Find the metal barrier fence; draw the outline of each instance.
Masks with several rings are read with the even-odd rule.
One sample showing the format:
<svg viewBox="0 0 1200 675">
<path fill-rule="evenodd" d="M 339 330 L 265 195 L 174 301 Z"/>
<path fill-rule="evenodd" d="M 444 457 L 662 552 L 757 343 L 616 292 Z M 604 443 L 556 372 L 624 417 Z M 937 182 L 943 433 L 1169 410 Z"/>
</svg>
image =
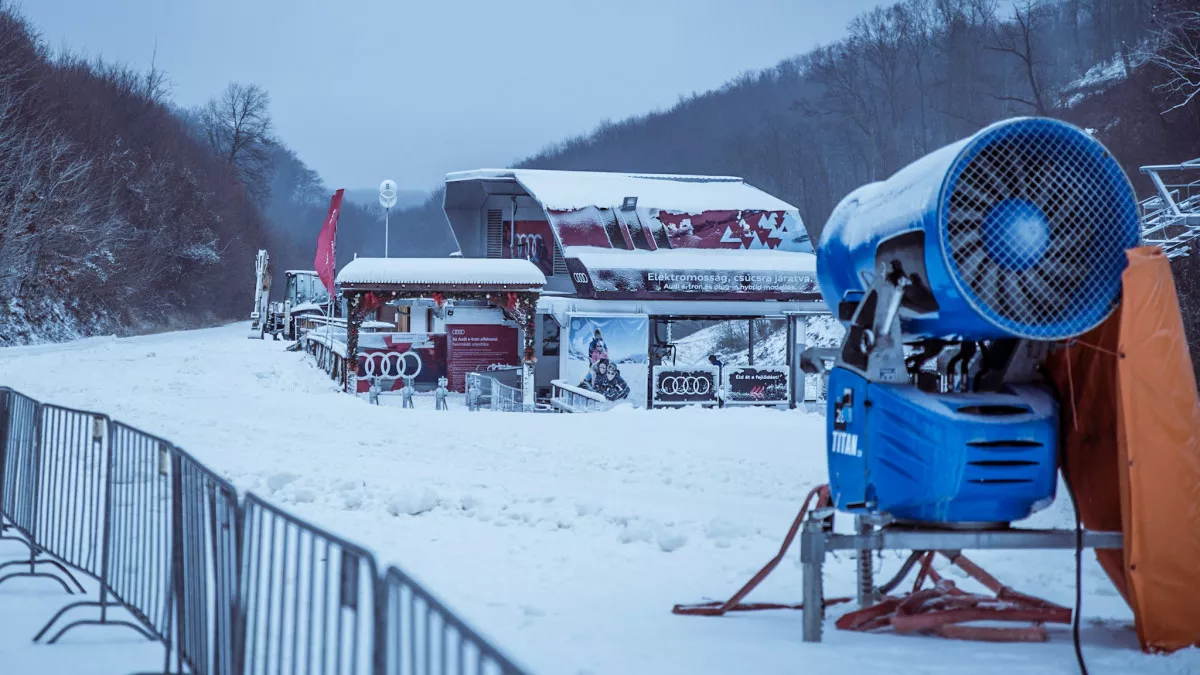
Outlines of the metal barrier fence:
<svg viewBox="0 0 1200 675">
<path fill-rule="evenodd" d="M 201 675 L 233 675 L 238 673 L 236 616 L 239 595 L 241 530 L 241 512 L 235 488 L 183 451 L 172 447 L 170 451 L 170 467 L 173 489 L 172 523 L 177 536 L 177 548 L 172 573 L 172 594 L 177 600 L 177 673 L 186 664 L 191 672 Z"/>
<path fill-rule="evenodd" d="M 123 625 L 165 645 L 163 672 L 232 675 L 283 673 L 370 675 L 465 672 L 522 675 L 523 671 L 402 571 L 393 567 L 381 578 L 374 555 L 249 494 L 240 504 L 235 487 L 167 441 L 96 413 L 43 404 L 10 389 L 0 387 L 0 538 L 20 541 L 29 549 L 29 558 L 0 564 L 19 569 L 0 578 L 44 577 L 56 580 L 69 594 L 73 590 L 62 577 L 38 569 L 49 564 L 85 592 L 68 568 L 73 568 L 99 581 L 99 600 L 75 602 L 63 607 L 33 639 L 39 640 L 74 609 L 98 609 L 98 618 L 79 618 L 56 631 L 48 643 L 79 625 Z M 120 618 L 115 609 L 125 610 L 134 620 Z"/>
<path fill-rule="evenodd" d="M 37 401 L 6 388 L 0 390 L 0 527 L 13 529 L 25 538 L 7 536 L 27 543 L 33 529 L 35 505 L 33 499 L 35 494 L 33 486 L 36 482 L 36 462 L 33 458 L 37 445 Z"/>
<path fill-rule="evenodd" d="M 245 499 L 245 527 L 240 595 L 247 600 L 239 623 L 244 626 L 244 656 L 242 673 L 246 675 L 282 673 L 365 674 L 378 672 L 375 637 L 377 566 L 370 552 L 310 525 L 250 494 Z"/>
<path fill-rule="evenodd" d="M 471 372 L 466 374 L 466 383 L 468 408 L 473 411 L 483 409 L 507 412 L 521 411 L 524 409 L 522 393 L 520 389 L 501 383 L 492 375 L 482 372 Z"/>
<path fill-rule="evenodd" d="M 59 508 L 88 513 L 86 532 L 79 532 L 83 538 L 100 539 L 98 571 L 67 561 L 100 581 L 99 600 L 74 602 L 60 609 L 33 638 L 38 641 L 72 610 L 87 608 L 99 609 L 99 618 L 75 620 L 55 632 L 48 642 L 54 643 L 72 628 L 84 625 L 123 625 L 170 646 L 169 585 L 171 532 L 168 510 L 163 504 L 167 497 L 165 486 L 142 469 L 143 448 L 150 442 L 156 446 L 160 441 L 95 413 L 83 413 L 42 405 L 42 440 L 57 439 L 57 443 L 43 444 L 38 454 L 42 471 L 56 465 L 55 454 L 74 455 L 79 447 L 91 447 L 94 455 L 89 475 L 100 479 L 82 503 L 71 503 L 70 494 L 55 494 L 53 490 L 38 493 L 38 500 L 53 499 Z M 135 623 L 110 617 L 109 608 L 124 608 L 139 622 Z M 79 432 L 80 415 L 91 417 L 90 433 Z M 38 542 L 57 554 L 44 540 Z"/>
<path fill-rule="evenodd" d="M 439 601 L 402 571 L 394 567 L 388 569 L 383 582 L 386 612 L 383 633 L 386 637 L 383 674 L 388 675 L 425 675 L 457 673 L 474 673 L 478 675 L 520 675 L 523 671 L 460 620 Z"/>
</svg>

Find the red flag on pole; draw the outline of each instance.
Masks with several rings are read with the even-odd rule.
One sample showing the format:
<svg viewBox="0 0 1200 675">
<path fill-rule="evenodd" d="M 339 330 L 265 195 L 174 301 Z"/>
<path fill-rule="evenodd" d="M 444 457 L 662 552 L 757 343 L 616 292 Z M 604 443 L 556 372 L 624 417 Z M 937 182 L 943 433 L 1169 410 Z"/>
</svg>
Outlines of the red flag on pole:
<svg viewBox="0 0 1200 675">
<path fill-rule="evenodd" d="M 334 284 L 336 265 L 336 232 L 344 189 L 338 189 L 331 199 L 330 208 L 318 237 L 316 255 L 314 265 L 319 277 L 331 296 L 334 295 Z"/>
</svg>

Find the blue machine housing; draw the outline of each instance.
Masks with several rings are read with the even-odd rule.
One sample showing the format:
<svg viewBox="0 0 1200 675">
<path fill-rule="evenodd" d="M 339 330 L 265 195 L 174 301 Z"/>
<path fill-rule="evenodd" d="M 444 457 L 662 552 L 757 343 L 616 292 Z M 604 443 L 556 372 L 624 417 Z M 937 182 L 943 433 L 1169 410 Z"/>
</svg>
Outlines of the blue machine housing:
<svg viewBox="0 0 1200 675">
<path fill-rule="evenodd" d="M 1119 302 L 1126 250 L 1138 244 L 1140 231 L 1137 202 L 1128 179 L 1108 150 L 1082 129 L 1046 118 L 1018 118 L 997 123 L 908 165 L 887 180 L 863 186 L 846 197 L 829 217 L 817 247 L 817 275 L 825 302 L 847 324 L 848 332 L 828 380 L 828 463 L 834 504 L 843 511 L 887 514 L 900 519 L 937 524 L 1005 523 L 1024 518 L 1054 500 L 1057 474 L 1058 407 L 1052 393 L 1038 382 L 1037 365 L 1045 353 L 1036 343 L 1078 337 L 1105 320 Z M 950 348 L 956 352 L 944 362 L 936 361 Z"/>
<path fill-rule="evenodd" d="M 821 234 L 817 252 L 817 273 L 824 301 L 835 312 L 841 301 L 860 297 L 874 280 L 877 251 L 881 243 L 905 233 L 922 232 L 926 281 L 938 303 L 938 312 L 924 315 L 902 315 L 904 333 L 909 337 L 952 336 L 966 339 L 1019 338 L 1054 340 L 1077 336 L 1099 324 L 1117 305 L 1126 249 L 1136 246 L 1140 235 L 1136 198 L 1125 174 L 1106 148 L 1075 126 L 1046 118 L 1018 118 L 991 125 L 970 137 L 925 156 L 884 181 L 866 185 L 848 195 L 835 209 Z M 985 250 L 1012 279 L 1024 274 L 1023 285 L 1036 274 L 1054 276 L 1079 259 L 1068 257 L 1062 266 L 1053 258 L 1067 247 L 1090 254 L 1086 262 L 1079 262 L 1079 284 L 1057 283 L 1054 293 L 1068 293 L 1063 312 L 1019 312 L 1006 307 L 994 297 L 983 297 L 964 277 L 971 273 L 956 261 L 950 229 L 952 197 L 957 189 L 976 191 L 975 185 L 991 185 L 995 183 L 994 193 L 978 195 L 979 225 Z M 1010 166 L 1006 156 L 992 163 L 1008 172 L 979 178 L 977 160 L 990 161 L 1000 153 L 999 148 L 1020 148 L 1014 155 L 1030 165 Z M 1029 270 L 1049 255 L 1048 269 Z M 1013 175 L 1029 182 L 1016 185 Z M 1096 229 L 1081 232 L 1080 223 Z M 1039 194 L 1039 185 L 1051 194 Z"/>
<path fill-rule="evenodd" d="M 828 392 L 827 456 L 832 496 L 837 509 L 850 512 L 884 512 L 900 519 L 933 523 L 1006 522 L 1022 519 L 1053 501 L 1056 487 L 1058 415 L 1057 404 L 1051 393 L 1038 385 L 1013 386 L 1009 393 L 929 393 L 909 385 L 871 383 L 852 371 L 837 367 L 830 372 Z"/>
</svg>

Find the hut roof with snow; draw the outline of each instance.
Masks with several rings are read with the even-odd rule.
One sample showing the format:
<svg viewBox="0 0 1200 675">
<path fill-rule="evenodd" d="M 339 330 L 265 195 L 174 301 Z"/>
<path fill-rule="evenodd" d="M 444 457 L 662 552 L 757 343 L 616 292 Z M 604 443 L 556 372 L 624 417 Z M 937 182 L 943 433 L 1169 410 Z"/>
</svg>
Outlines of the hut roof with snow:
<svg viewBox="0 0 1200 675">
<path fill-rule="evenodd" d="M 452 257 L 448 258 L 357 258 L 350 262 L 337 274 L 336 281 L 343 290 L 454 291 L 540 291 L 546 280 L 541 271 L 530 261 L 519 259 L 472 259 Z"/>
</svg>

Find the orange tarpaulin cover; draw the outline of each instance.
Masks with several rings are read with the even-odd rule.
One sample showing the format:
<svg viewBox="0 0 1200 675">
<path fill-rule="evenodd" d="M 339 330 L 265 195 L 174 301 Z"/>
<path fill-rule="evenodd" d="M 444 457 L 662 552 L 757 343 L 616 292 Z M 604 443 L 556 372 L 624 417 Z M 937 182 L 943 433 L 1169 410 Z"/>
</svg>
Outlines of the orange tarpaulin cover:
<svg viewBox="0 0 1200 675">
<path fill-rule="evenodd" d="M 1059 351 L 1049 365 L 1062 399 L 1065 473 L 1079 500 L 1081 521 L 1090 530 L 1123 530 L 1125 546 L 1122 552 L 1098 552 L 1099 561 L 1132 608 L 1142 649 L 1169 651 L 1200 643 L 1200 401 L 1168 260 L 1156 246 L 1129 250 L 1129 265 L 1123 276 L 1123 299 L 1120 311 L 1069 349 Z"/>
</svg>

